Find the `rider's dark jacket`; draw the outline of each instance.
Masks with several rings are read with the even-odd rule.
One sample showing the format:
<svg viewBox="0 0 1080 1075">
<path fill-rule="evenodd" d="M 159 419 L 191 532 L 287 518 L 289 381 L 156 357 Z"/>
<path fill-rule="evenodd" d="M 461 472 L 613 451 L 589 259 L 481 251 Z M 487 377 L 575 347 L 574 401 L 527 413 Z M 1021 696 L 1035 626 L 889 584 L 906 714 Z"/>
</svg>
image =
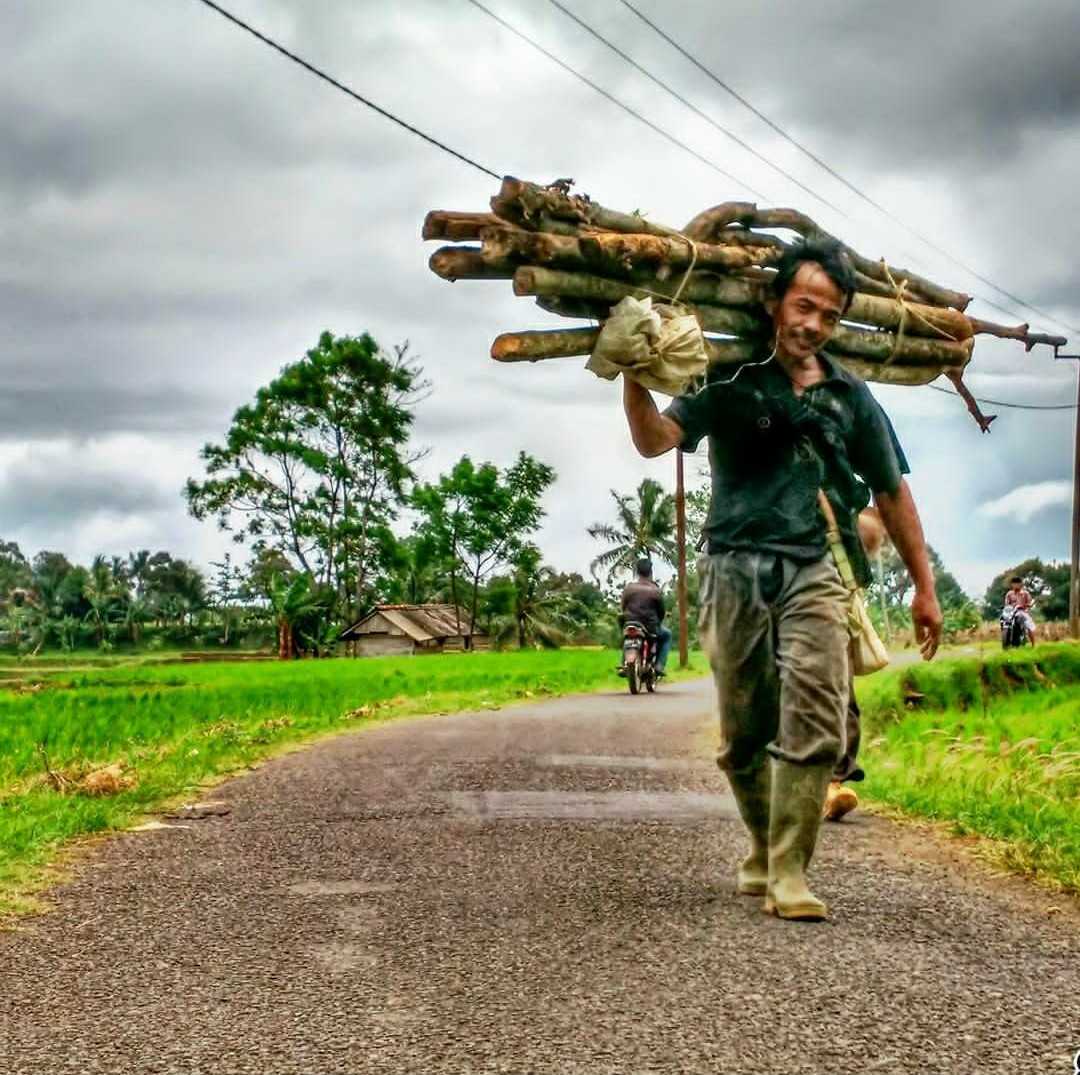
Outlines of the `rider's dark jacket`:
<svg viewBox="0 0 1080 1075">
<path fill-rule="evenodd" d="M 621 605 L 623 622 L 635 621 L 641 624 L 650 634 L 654 634 L 659 630 L 665 611 L 660 589 L 655 582 L 640 577 L 627 585 L 623 592 Z"/>
</svg>

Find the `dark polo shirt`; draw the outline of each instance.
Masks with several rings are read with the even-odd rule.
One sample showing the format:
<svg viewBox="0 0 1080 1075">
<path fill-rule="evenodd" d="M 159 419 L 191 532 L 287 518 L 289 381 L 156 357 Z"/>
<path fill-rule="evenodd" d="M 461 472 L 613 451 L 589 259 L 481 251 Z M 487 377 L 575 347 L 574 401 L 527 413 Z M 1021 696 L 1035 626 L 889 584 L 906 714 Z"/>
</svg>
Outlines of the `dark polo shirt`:
<svg viewBox="0 0 1080 1075">
<path fill-rule="evenodd" d="M 704 533 L 708 551 L 751 550 L 772 552 L 802 562 L 813 562 L 826 554 L 825 523 L 817 502 L 817 489 L 824 488 L 833 506 L 857 575 L 865 586 L 870 571 L 856 533 L 856 514 L 869 503 L 870 493 L 895 493 L 908 466 L 890 422 L 864 382 L 824 355 L 819 355 L 826 377 L 796 397 L 788 375 L 777 361 L 744 367 L 736 380 L 724 384 L 732 370 L 718 371 L 700 391 L 675 398 L 664 413 L 683 427 L 682 451 L 694 451 L 703 437 L 708 437 L 713 490 Z"/>
</svg>

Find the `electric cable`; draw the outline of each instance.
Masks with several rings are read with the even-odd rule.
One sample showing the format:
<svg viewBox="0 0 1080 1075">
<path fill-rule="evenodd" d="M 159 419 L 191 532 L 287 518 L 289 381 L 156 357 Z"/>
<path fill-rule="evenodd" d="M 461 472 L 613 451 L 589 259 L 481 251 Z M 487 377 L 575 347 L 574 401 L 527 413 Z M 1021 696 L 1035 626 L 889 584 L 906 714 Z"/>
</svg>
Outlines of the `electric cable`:
<svg viewBox="0 0 1080 1075">
<path fill-rule="evenodd" d="M 207 7 L 327 83 L 413 134 L 490 177 L 501 180 L 502 176 L 460 152 L 431 136 L 368 99 L 286 48 L 239 18 L 212 0 L 197 0 Z"/>
<path fill-rule="evenodd" d="M 1078 404 L 1037 404 L 1015 403 L 978 397 L 972 397 L 978 402 L 993 406 L 1015 409 L 1045 411 L 1076 410 Z M 958 393 L 946 388 L 932 384 L 925 385 L 934 390 L 957 398 L 961 398 Z"/>
<path fill-rule="evenodd" d="M 845 219 L 848 214 L 765 156 L 736 134 L 724 127 L 621 49 L 558 0 L 548 0 L 551 4 L 640 73 L 673 97 L 688 109 L 780 175 Z"/>
<path fill-rule="evenodd" d="M 622 4 L 685 58 L 741 104 L 747 108 L 792 145 L 798 149 L 865 202 L 916 238 L 982 283 L 1027 310 L 1069 332 L 1080 333 L 1080 329 L 1057 318 L 995 283 L 910 226 L 838 172 L 758 109 L 746 98 L 735 90 L 644 14 L 628 0 L 619 0 Z M 1011 317 L 1018 315 L 983 297 L 982 301 Z"/>
<path fill-rule="evenodd" d="M 624 111 L 679 148 L 689 153 L 699 161 L 757 197 L 769 201 L 768 197 L 741 179 L 733 175 L 641 114 L 538 43 L 522 31 L 477 0 L 467 1 L 550 60 Z"/>
</svg>

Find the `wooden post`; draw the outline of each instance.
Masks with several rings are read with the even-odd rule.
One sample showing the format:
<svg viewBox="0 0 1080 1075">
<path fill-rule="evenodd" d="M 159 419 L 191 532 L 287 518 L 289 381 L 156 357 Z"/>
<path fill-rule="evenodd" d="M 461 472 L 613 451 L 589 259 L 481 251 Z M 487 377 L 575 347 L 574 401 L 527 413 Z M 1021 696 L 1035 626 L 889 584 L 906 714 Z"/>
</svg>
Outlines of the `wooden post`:
<svg viewBox="0 0 1080 1075">
<path fill-rule="evenodd" d="M 685 669 L 688 665 L 688 641 L 687 637 L 688 625 L 686 563 L 686 530 L 683 452 L 676 448 L 676 513 L 678 560 L 678 579 L 677 584 L 679 628 L 679 667 Z"/>
<path fill-rule="evenodd" d="M 1080 366 L 1078 366 L 1077 411 L 1075 422 L 1074 471 L 1071 560 L 1069 616 L 1070 614 L 1070 634 L 1073 639 L 1080 639 Z"/>
<path fill-rule="evenodd" d="M 884 640 L 888 646 L 891 642 L 891 633 L 886 599 L 882 548 L 878 548 L 876 559 L 880 605 L 883 622 Z"/>
</svg>

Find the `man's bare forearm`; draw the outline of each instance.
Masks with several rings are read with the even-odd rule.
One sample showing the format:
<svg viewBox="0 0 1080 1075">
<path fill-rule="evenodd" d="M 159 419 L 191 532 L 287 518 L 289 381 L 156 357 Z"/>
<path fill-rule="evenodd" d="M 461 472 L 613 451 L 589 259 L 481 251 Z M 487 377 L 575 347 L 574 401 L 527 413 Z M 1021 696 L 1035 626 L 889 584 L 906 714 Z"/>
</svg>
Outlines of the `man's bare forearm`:
<svg viewBox="0 0 1080 1075">
<path fill-rule="evenodd" d="M 875 502 L 885 527 L 908 571 L 917 591 L 934 591 L 934 579 L 919 515 L 907 482 L 903 480 L 895 494 L 880 493 L 875 495 Z"/>
<path fill-rule="evenodd" d="M 683 441 L 683 429 L 674 420 L 660 413 L 650 392 L 640 384 L 623 375 L 623 403 L 633 442 L 640 454 L 646 457 L 659 456 L 678 446 Z"/>
</svg>

